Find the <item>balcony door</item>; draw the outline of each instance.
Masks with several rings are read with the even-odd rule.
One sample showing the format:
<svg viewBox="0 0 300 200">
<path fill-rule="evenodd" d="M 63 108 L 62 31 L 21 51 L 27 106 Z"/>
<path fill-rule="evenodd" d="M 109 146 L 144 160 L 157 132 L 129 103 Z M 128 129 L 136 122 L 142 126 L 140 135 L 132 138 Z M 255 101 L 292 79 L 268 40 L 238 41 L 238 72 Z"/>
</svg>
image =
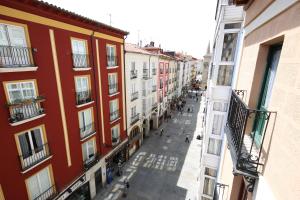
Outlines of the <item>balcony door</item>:
<svg viewBox="0 0 300 200">
<path fill-rule="evenodd" d="M 76 86 L 77 98 L 80 99 L 84 99 L 89 97 L 89 82 L 88 77 L 76 77 Z"/>
<path fill-rule="evenodd" d="M 83 138 L 87 135 L 91 133 L 93 130 L 92 110 L 91 108 L 89 109 L 84 110 L 80 112 L 79 113 L 79 120 L 80 132 L 81 138 Z"/>
<path fill-rule="evenodd" d="M 75 39 L 72 38 L 71 42 L 72 46 L 73 62 L 74 66 L 77 67 L 86 67 L 88 66 L 87 53 L 87 45 L 85 40 Z"/>
<path fill-rule="evenodd" d="M 272 90 L 275 78 L 277 68 L 280 57 L 282 46 L 283 45 L 274 45 L 276 46 L 271 46 L 269 51 L 268 60 L 261 89 L 259 100 L 258 104 L 257 109 L 263 111 L 267 111 L 268 106 L 272 92 Z M 265 112 L 259 112 L 256 116 L 254 124 L 254 129 L 253 133 L 254 135 L 254 139 L 257 145 L 260 146 L 262 141 L 262 138 L 265 126 L 266 118 L 267 117 Z"/>
</svg>

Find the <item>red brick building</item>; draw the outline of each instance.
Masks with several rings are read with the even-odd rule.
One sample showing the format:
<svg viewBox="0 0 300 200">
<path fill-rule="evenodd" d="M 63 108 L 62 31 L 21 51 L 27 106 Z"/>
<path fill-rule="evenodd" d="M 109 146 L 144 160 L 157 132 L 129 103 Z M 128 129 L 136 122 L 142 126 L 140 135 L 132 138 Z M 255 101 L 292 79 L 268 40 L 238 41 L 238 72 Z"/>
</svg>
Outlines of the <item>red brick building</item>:
<svg viewBox="0 0 300 200">
<path fill-rule="evenodd" d="M 1 164 L 0 177 L 0 199 L 12 200 L 53 198 L 57 199 L 78 199 L 78 195 L 84 195 L 88 198 L 92 198 L 105 182 L 110 180 L 116 170 L 117 163 L 125 161 L 127 157 L 126 115 L 125 104 L 124 77 L 124 60 L 123 51 L 126 32 L 81 16 L 46 3 L 32 0 L 21 1 L 1 0 L 0 5 L 0 86 L 0 153 Z"/>
</svg>

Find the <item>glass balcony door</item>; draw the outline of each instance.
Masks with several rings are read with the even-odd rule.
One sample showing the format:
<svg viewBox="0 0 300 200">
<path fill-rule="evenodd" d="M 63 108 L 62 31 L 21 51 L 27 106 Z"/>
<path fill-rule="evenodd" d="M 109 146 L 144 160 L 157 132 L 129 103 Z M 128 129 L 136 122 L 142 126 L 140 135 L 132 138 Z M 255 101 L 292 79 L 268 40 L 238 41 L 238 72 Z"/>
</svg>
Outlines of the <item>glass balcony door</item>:
<svg viewBox="0 0 300 200">
<path fill-rule="evenodd" d="M 83 138 L 87 135 L 91 133 L 93 130 L 92 109 L 87 109 L 85 110 L 80 112 L 79 114 L 79 118 L 80 134 L 81 138 Z"/>
</svg>

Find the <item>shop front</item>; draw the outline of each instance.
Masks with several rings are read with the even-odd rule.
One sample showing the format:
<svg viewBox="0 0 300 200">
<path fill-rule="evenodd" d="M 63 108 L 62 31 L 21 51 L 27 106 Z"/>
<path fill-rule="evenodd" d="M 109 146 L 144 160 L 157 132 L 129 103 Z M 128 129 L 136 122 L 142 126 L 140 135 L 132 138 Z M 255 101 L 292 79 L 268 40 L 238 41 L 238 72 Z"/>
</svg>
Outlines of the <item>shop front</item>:
<svg viewBox="0 0 300 200">
<path fill-rule="evenodd" d="M 140 145 L 142 142 L 142 135 L 140 131 L 140 128 L 137 126 L 136 126 L 130 131 L 129 140 L 129 157 L 135 152 L 139 149 Z"/>
</svg>

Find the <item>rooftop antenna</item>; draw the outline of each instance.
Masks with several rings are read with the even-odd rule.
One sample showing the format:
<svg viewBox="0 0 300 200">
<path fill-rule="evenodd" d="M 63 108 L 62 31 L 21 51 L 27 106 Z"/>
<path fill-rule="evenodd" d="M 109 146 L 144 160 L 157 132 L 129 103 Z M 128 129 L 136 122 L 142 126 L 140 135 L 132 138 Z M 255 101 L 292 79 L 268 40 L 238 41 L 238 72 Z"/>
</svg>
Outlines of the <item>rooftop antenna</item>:
<svg viewBox="0 0 300 200">
<path fill-rule="evenodd" d="M 109 23 L 111 27 L 111 13 L 109 13 Z"/>
<path fill-rule="evenodd" d="M 139 44 L 140 40 L 140 30 L 138 30 L 138 46 L 140 46 L 140 42 Z"/>
</svg>

